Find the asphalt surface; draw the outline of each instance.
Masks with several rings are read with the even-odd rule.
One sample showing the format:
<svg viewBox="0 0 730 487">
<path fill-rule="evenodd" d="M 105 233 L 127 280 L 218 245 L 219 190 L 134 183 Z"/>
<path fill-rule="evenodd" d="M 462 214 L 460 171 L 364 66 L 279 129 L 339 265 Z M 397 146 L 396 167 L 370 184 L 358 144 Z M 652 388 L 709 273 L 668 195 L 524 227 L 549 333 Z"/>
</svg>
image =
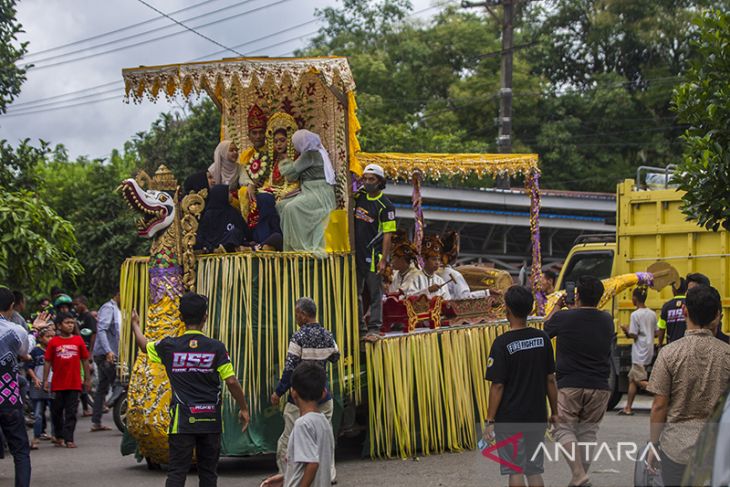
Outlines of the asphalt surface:
<svg viewBox="0 0 730 487">
<path fill-rule="evenodd" d="M 78 450 L 55 448 L 48 442 L 42 442 L 40 449 L 32 452 L 32 486 L 61 486 L 65 487 L 97 485 L 108 487 L 143 487 L 164 485 L 165 471 L 149 471 L 145 463 L 137 463 L 132 456 L 122 457 L 119 452 L 121 434 L 117 431 L 90 433 L 90 418 L 80 418 L 76 429 Z M 500 477 L 499 466 L 476 451 L 435 455 L 413 459 L 372 460 L 360 458 L 361 445 L 354 441 L 338 444 L 337 457 L 338 486 L 385 486 L 394 485 L 407 487 L 456 486 L 472 485 L 491 486 L 507 485 L 506 477 Z M 598 441 L 606 441 L 612 450 L 613 456 L 617 458 L 617 442 L 634 442 L 643 445 L 648 438 L 650 397 L 639 396 L 636 406 L 636 415 L 631 417 L 618 416 L 615 411 L 608 412 L 601 426 Z M 222 458 L 219 464 L 219 486 L 256 487 L 268 475 L 275 472 L 274 455 L 252 458 Z M 624 457 L 621 461 L 613 461 L 607 452 L 591 467 L 590 476 L 593 486 L 617 487 L 633 485 L 633 462 Z M 544 478 L 546 485 L 566 486 L 569 480 L 569 470 L 562 460 L 550 463 L 546 458 Z M 0 486 L 13 485 L 13 462 L 6 452 L 6 458 L 0 461 Z M 189 475 L 187 485 L 197 485 L 197 479 L 194 472 Z M 105 419 L 111 426 L 111 419 L 106 415 Z"/>
</svg>

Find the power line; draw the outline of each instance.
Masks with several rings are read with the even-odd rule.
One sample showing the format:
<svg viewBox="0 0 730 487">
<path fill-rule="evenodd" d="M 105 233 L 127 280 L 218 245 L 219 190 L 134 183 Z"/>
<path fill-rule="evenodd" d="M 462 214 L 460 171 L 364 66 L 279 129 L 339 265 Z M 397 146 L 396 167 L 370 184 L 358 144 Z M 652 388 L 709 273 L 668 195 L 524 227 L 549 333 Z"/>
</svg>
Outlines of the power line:
<svg viewBox="0 0 730 487">
<path fill-rule="evenodd" d="M 175 19 L 171 16 L 161 11 L 155 7 L 143 0 L 136 0 L 140 3 L 148 7 L 166 18 L 183 27 L 189 31 L 194 33 L 200 37 L 207 40 L 220 47 L 224 48 L 224 50 L 232 52 L 240 56 L 243 56 L 240 52 L 228 47 L 213 39 L 203 34 L 181 22 Z"/>
<path fill-rule="evenodd" d="M 158 16 L 147 20 L 143 21 L 110 31 L 61 45 L 56 46 L 42 50 L 29 53 L 24 56 L 24 58 L 36 56 L 42 54 L 59 50 L 101 38 L 121 32 L 132 29 L 154 22 L 161 20 Z M 171 12 L 170 15 L 178 14 L 198 7 L 210 3 L 215 2 L 220 0 L 206 0 L 199 3 Z"/>
<path fill-rule="evenodd" d="M 113 81 L 90 87 L 26 102 L 14 103 L 11 109 L 20 107 L 29 108 L 28 105 L 34 105 L 45 104 L 47 101 L 66 97 L 67 96 L 82 93 L 87 94 L 86 92 L 113 85 L 121 85 L 124 83 L 121 81 Z M 317 22 L 317 19 L 312 19 L 308 21 L 270 34 L 265 37 L 234 46 L 234 50 L 262 39 L 267 38 Z M 413 12 L 409 17 L 415 16 L 435 8 L 440 8 L 448 4 L 448 2 L 444 2 L 440 4 L 436 4 L 426 8 Z M 196 60 L 211 56 L 215 56 L 227 52 L 225 51 L 218 51 L 215 53 L 211 53 Z M 96 96 L 103 93 L 95 93 L 93 94 L 88 94 L 88 96 Z M 84 96 L 72 99 L 84 99 Z M 111 92 L 107 90 L 105 93 Z M 180 12 L 182 9 L 175 12 Z M 216 12 L 212 12 L 207 15 Z M 40 108 L 37 106 L 34 108 Z"/>
<path fill-rule="evenodd" d="M 115 85 L 122 85 L 124 81 L 118 80 L 90 87 L 84 88 L 77 90 L 56 95 L 44 98 L 41 98 L 25 102 L 14 103 L 9 107 L 12 109 L 18 107 L 29 105 L 34 105 L 42 102 L 44 103 L 49 100 L 66 97 L 67 96 L 76 94 L 83 93 L 105 87 Z M 97 94 L 88 94 L 87 92 L 87 96 L 92 96 Z"/>
<path fill-rule="evenodd" d="M 0 117 L 0 119 L 5 118 L 36 114 L 81 106 L 108 101 L 113 99 L 120 100 L 122 97 L 123 93 L 119 93 L 119 94 L 103 98 L 95 99 L 49 108 L 44 108 L 41 106 L 27 107 L 25 111 L 14 112 L 10 111 Z M 287 39 L 271 45 L 263 47 L 262 49 L 268 49 L 282 45 L 299 39 L 303 37 L 312 35 L 318 33 L 318 31 L 311 32 Z M 64 100 L 62 101 L 54 102 L 48 105 L 63 103 L 67 103 L 74 100 Z M 197 59 L 200 60 L 205 59 L 211 55 L 207 55 Z M 85 99 L 82 96 L 76 100 L 76 101 Z M 246 55 L 254 54 L 252 53 L 247 53 Z"/>
<path fill-rule="evenodd" d="M 35 71 L 79 61 L 119 51 L 162 40 L 182 34 L 186 33 L 185 29 L 179 31 L 127 45 L 114 48 L 104 51 L 66 60 L 40 66 L 33 66 L 31 70 Z M 222 19 L 195 26 L 194 29 L 199 29 L 224 22 L 272 7 L 273 6 L 291 1 L 292 0 L 279 0 L 269 4 L 253 8 L 249 10 L 234 15 L 230 15 Z M 122 39 L 126 40 L 133 38 L 173 26 L 168 26 L 160 29 L 156 29 Z M 64 57 L 67 55 L 58 55 L 35 62 L 41 62 L 56 59 L 60 57 Z M 111 41 L 104 44 L 93 47 L 97 48 L 103 45 L 113 44 L 119 41 Z"/>
<path fill-rule="evenodd" d="M 101 88 L 116 85 L 120 88 L 123 86 L 123 81 L 119 80 L 106 83 L 49 97 L 19 103 L 15 103 L 9 108 L 12 110 L 19 107 L 26 108 L 38 108 L 47 104 L 66 102 L 83 99 L 113 92 L 113 90 L 108 90 L 96 93 L 86 93 Z M 270 33 L 265 36 L 255 39 L 233 46 L 232 49 L 236 49 L 297 29 L 317 22 L 317 19 L 310 20 L 287 28 L 276 32 Z M 220 55 L 228 51 L 228 49 L 207 54 L 201 57 L 194 59 L 193 62 Z M 47 103 L 47 101 L 83 93 L 83 96 L 75 97 L 57 102 Z M 312 34 L 310 33 L 301 35 L 304 36 Z M 31 107 L 27 105 L 37 105 Z M 291 40 L 299 38 L 299 36 Z"/>
<path fill-rule="evenodd" d="M 103 42 L 98 44 L 78 49 L 64 53 L 53 55 L 42 59 L 31 61 L 37 69 L 37 63 L 41 63 L 67 57 L 73 55 L 82 53 L 108 46 L 113 46 L 128 40 L 136 40 L 144 36 L 173 28 L 175 28 L 175 25 L 167 25 L 150 29 L 137 33 Z M 196 15 L 183 20 L 183 22 L 189 22 L 211 16 L 252 2 L 257 0 L 244 0 L 236 4 L 226 6 L 207 12 Z M 156 39 L 151 39 L 146 42 L 152 42 Z M 219 19 L 219 21 L 223 21 L 227 19 Z M 183 31 L 179 31 L 176 33 L 183 33 Z M 156 20 L 162 20 L 160 17 Z M 246 11 L 241 14 L 246 14 Z M 200 25 L 195 28 L 200 28 Z"/>
<path fill-rule="evenodd" d="M 121 99 L 120 95 L 115 95 L 109 97 L 93 100 L 77 103 L 71 105 L 61 106 L 53 108 L 46 108 L 35 111 L 26 111 L 18 113 L 7 113 L 3 115 L 0 119 L 5 118 L 15 117 L 27 115 L 31 115 L 41 113 L 45 113 L 53 111 L 65 109 L 107 101 L 114 99 L 119 100 Z"/>
<path fill-rule="evenodd" d="M 2 117 L 10 117 L 37 114 L 52 111 L 103 102 L 119 98 L 116 96 L 105 97 L 93 100 L 86 99 L 117 91 L 115 89 L 86 95 L 70 99 L 41 104 L 40 102 L 45 100 L 61 98 L 73 94 L 81 93 L 90 90 L 122 83 L 114 81 L 88 88 L 29 102 L 25 102 L 26 105 L 35 104 L 35 106 L 26 106 L 20 111 L 13 111 L 12 109 Z M 317 22 L 317 19 L 313 19 L 296 25 L 241 44 L 233 47 L 234 50 L 244 46 Z M 263 49 L 268 49 L 282 45 L 299 39 L 317 34 L 320 31 L 312 31 L 260 48 Z M 435 8 L 441 8 L 444 4 L 438 4 L 416 11 L 409 15 L 410 17 L 424 13 Z M 197 61 L 218 55 L 225 51 L 219 51 L 207 54 L 192 61 Z M 54 105 L 62 104 L 79 101 L 78 102 L 67 105 L 45 108 Z M 286 53 L 277 55 L 279 57 L 292 54 L 293 50 Z M 247 55 L 255 54 L 252 52 L 244 54 Z"/>
<path fill-rule="evenodd" d="M 11 114 L 25 110 L 34 110 L 40 108 L 76 101 L 80 101 L 110 93 L 119 92 L 123 85 L 123 81 L 117 81 L 101 85 L 96 88 L 103 86 L 118 85 L 117 87 L 96 93 L 86 94 L 76 97 L 55 101 L 40 103 L 46 99 L 39 99 L 32 102 L 27 102 L 20 109 L 16 109 L 17 105 L 11 106 L 8 113 Z M 256 39 L 251 40 L 233 47 L 234 50 L 275 36 L 287 32 L 292 31 L 315 22 L 317 20 L 312 20 L 278 31 Z M 310 31 L 271 45 L 265 46 L 264 49 L 268 49 L 309 36 L 316 34 L 319 31 Z M 207 59 L 228 51 L 227 50 L 210 53 L 195 59 L 192 61 L 198 61 Z M 82 93 L 87 90 L 78 90 L 65 95 L 78 93 Z M 55 97 L 49 97 L 49 99 L 62 97 L 64 95 L 58 95 Z"/>
</svg>

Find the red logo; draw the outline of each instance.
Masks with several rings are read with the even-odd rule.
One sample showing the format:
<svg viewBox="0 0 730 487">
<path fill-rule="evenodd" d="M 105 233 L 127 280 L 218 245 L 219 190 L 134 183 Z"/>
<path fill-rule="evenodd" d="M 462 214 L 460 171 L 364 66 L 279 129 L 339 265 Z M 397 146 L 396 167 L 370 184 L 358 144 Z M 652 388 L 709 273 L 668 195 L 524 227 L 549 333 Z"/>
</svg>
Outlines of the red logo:
<svg viewBox="0 0 730 487">
<path fill-rule="evenodd" d="M 489 459 L 494 461 L 501 465 L 513 470 L 518 474 L 524 473 L 522 468 L 510 462 L 499 457 L 499 455 L 494 452 L 507 445 L 512 445 L 512 456 L 516 458 L 518 449 L 518 443 L 523 437 L 523 433 L 520 432 L 482 450 L 482 455 Z"/>
</svg>

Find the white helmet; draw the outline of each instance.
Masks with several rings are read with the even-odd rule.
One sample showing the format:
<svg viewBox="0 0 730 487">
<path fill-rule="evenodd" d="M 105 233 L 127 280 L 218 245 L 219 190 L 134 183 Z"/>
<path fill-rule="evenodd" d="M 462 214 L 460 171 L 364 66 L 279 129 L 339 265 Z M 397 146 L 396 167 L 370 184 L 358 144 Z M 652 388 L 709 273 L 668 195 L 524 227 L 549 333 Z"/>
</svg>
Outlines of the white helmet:
<svg viewBox="0 0 730 487">
<path fill-rule="evenodd" d="M 376 164 L 370 164 L 365 167 L 363 174 L 373 174 L 385 179 L 385 176 L 384 171 L 382 167 Z"/>
</svg>

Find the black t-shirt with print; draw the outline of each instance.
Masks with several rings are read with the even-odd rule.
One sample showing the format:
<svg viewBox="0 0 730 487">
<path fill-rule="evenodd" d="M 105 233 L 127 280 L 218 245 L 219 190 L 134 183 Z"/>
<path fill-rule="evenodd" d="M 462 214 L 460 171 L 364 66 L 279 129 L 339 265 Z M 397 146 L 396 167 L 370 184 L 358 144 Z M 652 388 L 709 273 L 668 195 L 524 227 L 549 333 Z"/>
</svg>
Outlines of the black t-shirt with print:
<svg viewBox="0 0 730 487">
<path fill-rule="evenodd" d="M 382 252 L 382 240 L 371 246 L 371 242 L 375 239 L 379 232 L 387 233 L 396 231 L 395 208 L 390 200 L 381 192 L 377 198 L 370 198 L 365 190 L 360 190 L 355 197 L 354 215 L 356 258 L 357 267 L 361 272 L 368 270 L 374 271 Z"/>
<path fill-rule="evenodd" d="M 222 433 L 221 408 L 221 381 L 234 375 L 228 354 L 224 344 L 201 333 L 188 331 L 181 336 L 165 338 L 156 343 L 148 342 L 147 351 L 149 359 L 153 362 L 161 363 L 165 366 L 172 390 L 170 434 L 183 433 Z"/>
<path fill-rule="evenodd" d="M 546 376 L 555 373 L 555 365 L 552 345 L 549 338 L 543 331 L 530 327 L 522 329 L 511 330 L 497 337 L 491 347 L 485 379 L 504 386 L 503 396 L 494 419 L 497 423 L 547 422 L 546 398 L 547 390 Z"/>
<path fill-rule="evenodd" d="M 686 330 L 686 319 L 684 315 L 683 308 L 685 301 L 685 296 L 676 296 L 664 304 L 661 309 L 659 328 L 666 328 L 667 344 L 684 337 Z"/>
<path fill-rule="evenodd" d="M 91 339 L 93 335 L 97 333 L 97 321 L 90 312 L 86 311 L 78 316 L 79 328 L 82 332 L 82 337 L 89 351 L 92 351 L 91 346 Z M 88 329 L 92 333 L 84 334 L 83 332 L 84 329 Z"/>
</svg>

